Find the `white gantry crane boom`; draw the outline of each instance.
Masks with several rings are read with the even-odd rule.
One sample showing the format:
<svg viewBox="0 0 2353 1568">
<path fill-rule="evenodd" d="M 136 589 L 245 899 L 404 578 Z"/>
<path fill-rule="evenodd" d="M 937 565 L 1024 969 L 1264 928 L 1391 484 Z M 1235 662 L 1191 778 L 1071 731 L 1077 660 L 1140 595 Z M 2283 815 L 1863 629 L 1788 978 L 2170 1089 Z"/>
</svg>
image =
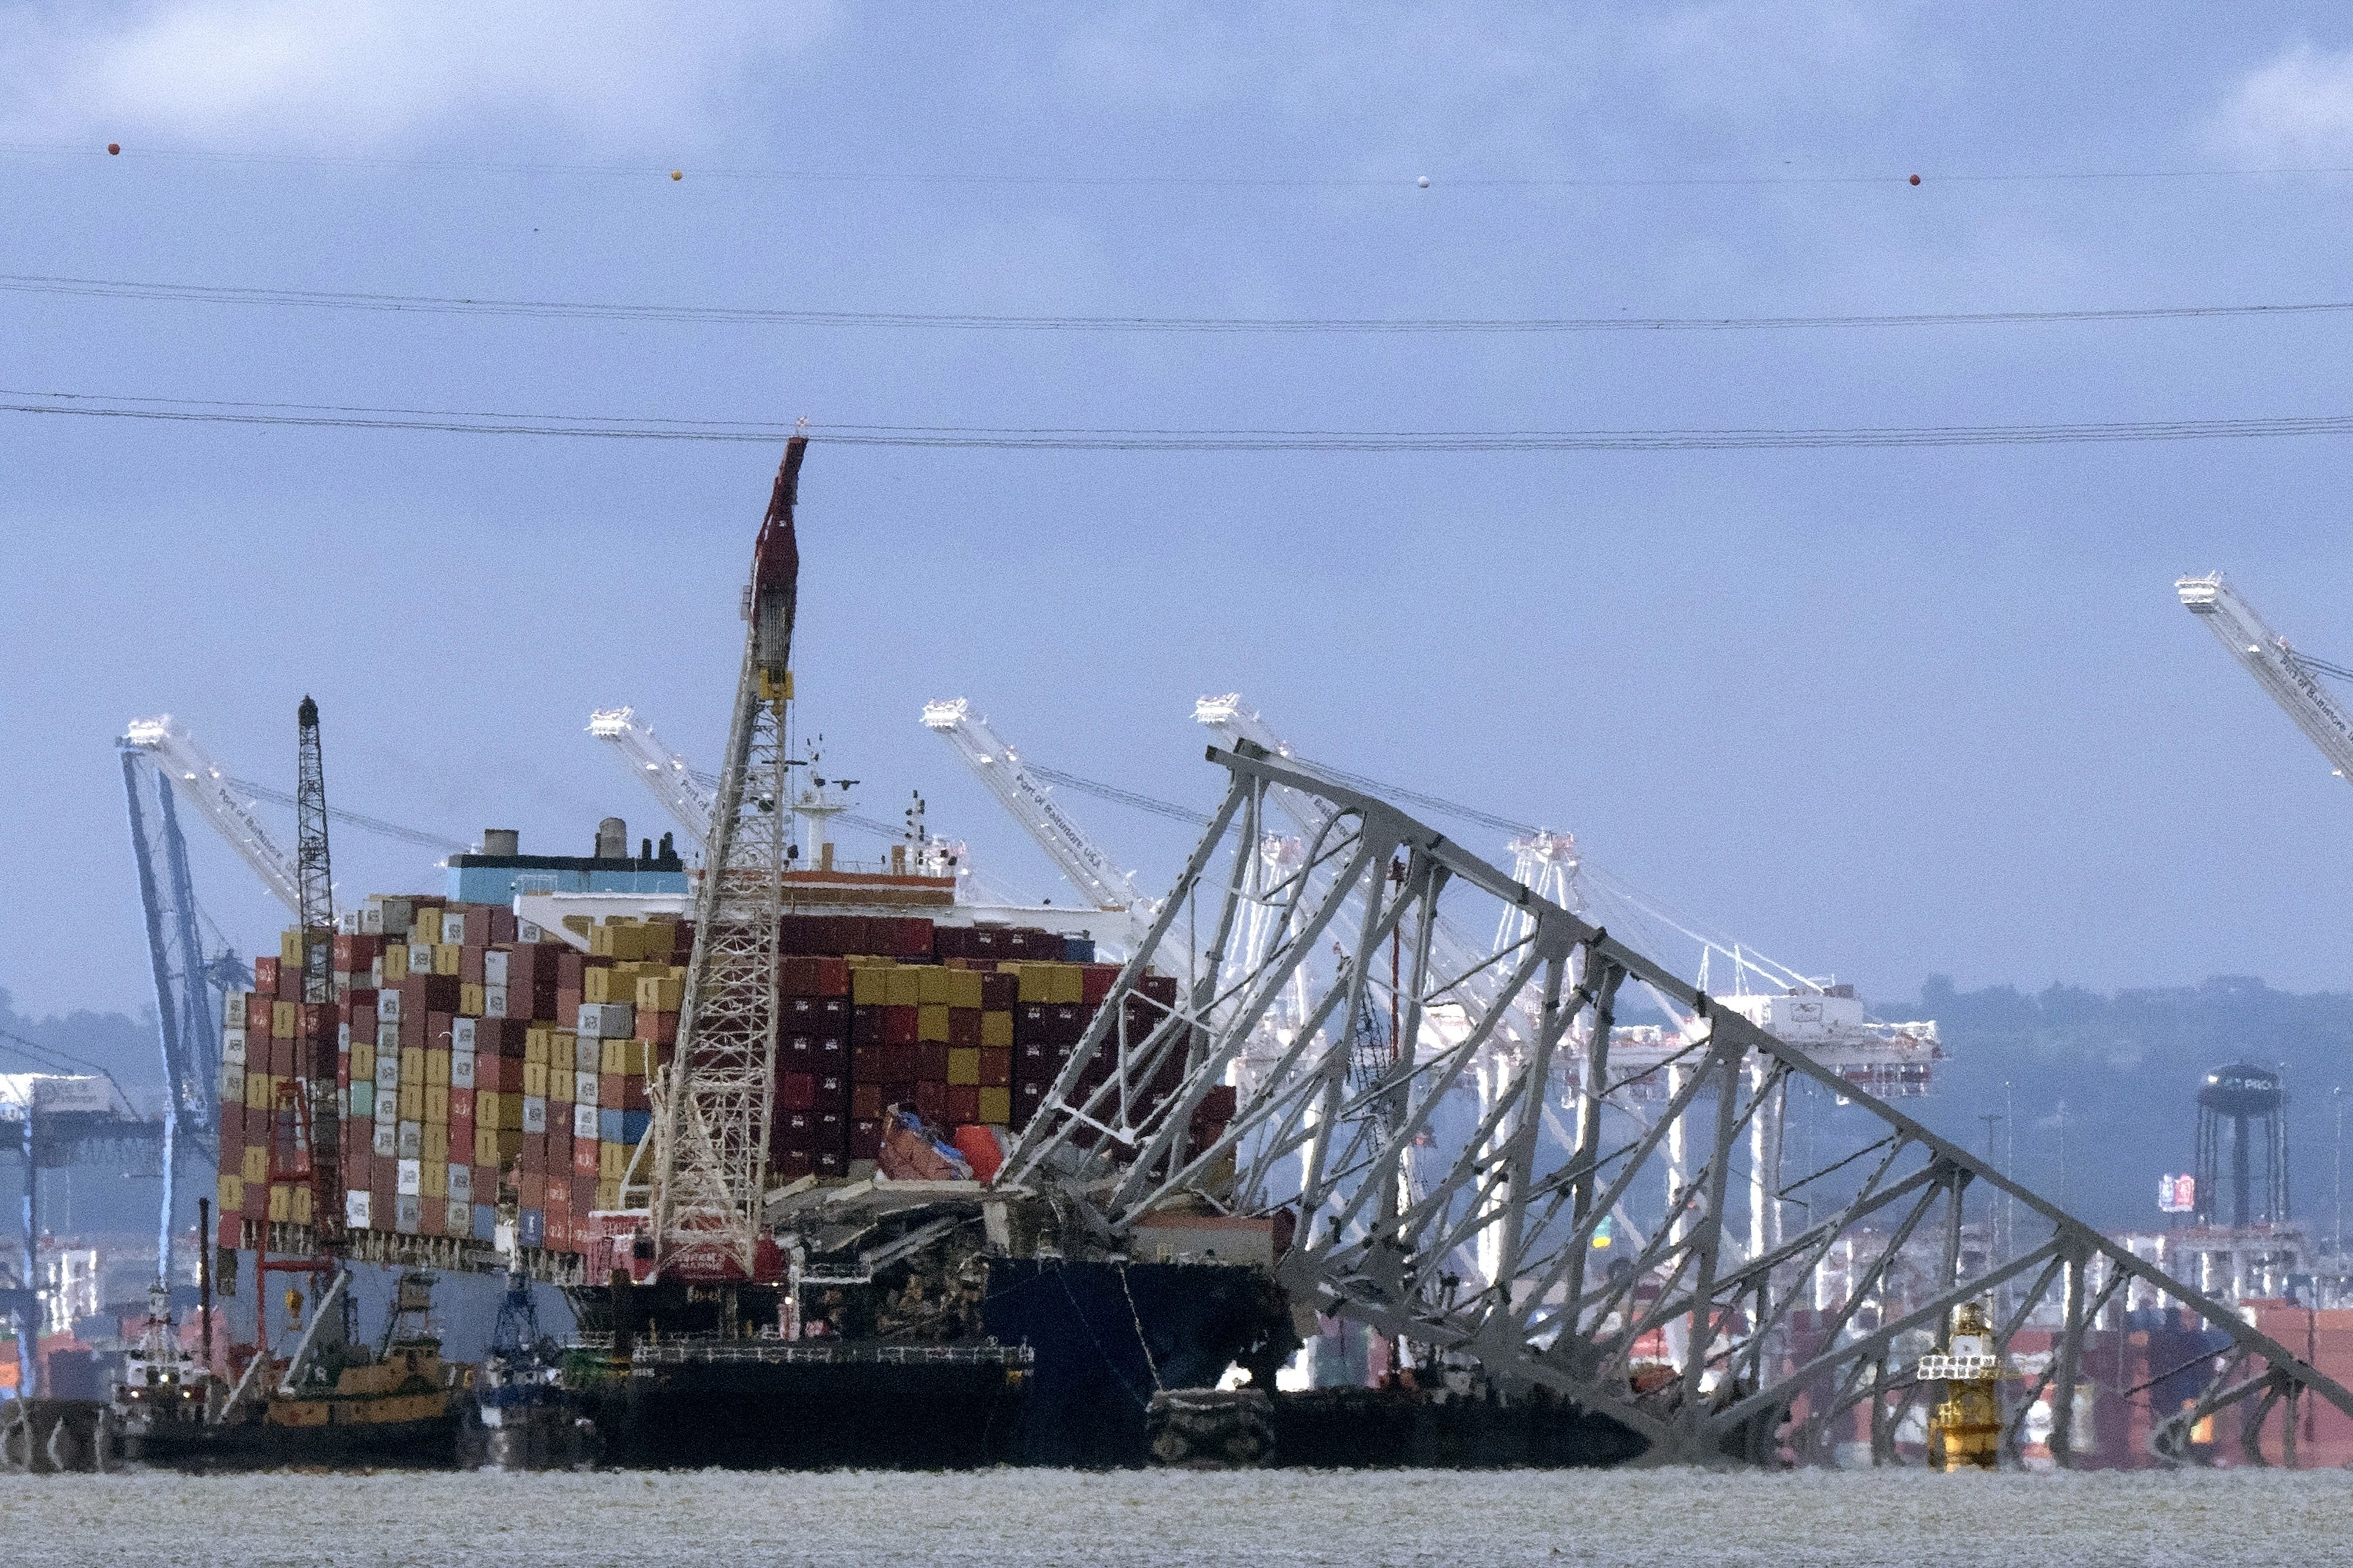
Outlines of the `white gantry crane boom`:
<svg viewBox="0 0 2353 1568">
<path fill-rule="evenodd" d="M 651 728 L 629 707 L 596 710 L 590 715 L 589 733 L 609 743 L 621 764 L 645 786 L 698 847 L 707 847 L 713 812 L 712 793 L 696 777 L 683 756 L 666 748 Z"/>
<path fill-rule="evenodd" d="M 650 1224 L 658 1274 L 691 1279 L 753 1279 L 769 1272 L 760 1244 L 776 1068 L 779 947 L 787 840 L 786 728 L 798 562 L 793 516 L 806 437 L 790 437 L 757 540 L 744 608 L 748 625 L 727 750 L 711 816 L 691 957 L 674 1050 L 658 1086 Z"/>
<path fill-rule="evenodd" d="M 128 726 L 121 744 L 150 754 L 158 768 L 299 920 L 304 906 L 294 860 L 279 848 L 263 827 L 248 797 L 214 764 L 184 725 L 167 714 L 153 719 L 134 721 Z"/>
<path fill-rule="evenodd" d="M 926 727 L 945 738 L 1014 819 L 1029 834 L 1070 882 L 1097 910 L 1124 916 L 1130 952 L 1149 933 L 1155 907 L 1135 887 L 1132 878 L 1085 834 L 1052 797 L 1051 790 L 1024 765 L 1018 752 L 995 733 L 986 720 L 972 713 L 968 700 L 962 698 L 928 703 L 921 715 Z"/>
<path fill-rule="evenodd" d="M 2328 760 L 2337 775 L 2353 782 L 2353 719 L 2321 684 L 2319 675 L 2330 667 L 2294 650 L 2285 638 L 2274 632 L 2251 605 L 2234 591 L 2220 573 L 2179 579 L 2176 587 L 2183 605 L 2200 617 L 2228 650 Z"/>
</svg>

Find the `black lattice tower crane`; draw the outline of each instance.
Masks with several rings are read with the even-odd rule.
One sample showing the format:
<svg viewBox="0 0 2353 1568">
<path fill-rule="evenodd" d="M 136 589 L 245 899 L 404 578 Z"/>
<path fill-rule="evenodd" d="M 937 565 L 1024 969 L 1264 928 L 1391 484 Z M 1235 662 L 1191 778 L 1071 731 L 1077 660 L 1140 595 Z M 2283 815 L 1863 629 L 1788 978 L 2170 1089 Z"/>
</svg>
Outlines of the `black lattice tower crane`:
<svg viewBox="0 0 2353 1568">
<path fill-rule="evenodd" d="M 334 921 L 322 755 L 317 704 L 306 694 L 298 709 L 298 751 L 296 877 L 299 891 L 302 978 L 301 1075 L 308 1083 L 308 1164 L 312 1197 L 312 1223 L 327 1246 L 340 1241 L 343 1228 L 335 1033 L 325 1008 L 333 999 L 331 977 Z"/>
<path fill-rule="evenodd" d="M 657 1087 L 651 1223 L 658 1275 L 692 1279 L 754 1279 L 762 1276 L 761 1226 L 776 1074 L 778 953 L 787 840 L 786 715 L 798 563 L 793 515 L 806 438 L 789 439 L 758 536 L 742 607 L 748 629 L 726 754 L 712 809 L 692 952 L 674 1052 Z"/>
</svg>

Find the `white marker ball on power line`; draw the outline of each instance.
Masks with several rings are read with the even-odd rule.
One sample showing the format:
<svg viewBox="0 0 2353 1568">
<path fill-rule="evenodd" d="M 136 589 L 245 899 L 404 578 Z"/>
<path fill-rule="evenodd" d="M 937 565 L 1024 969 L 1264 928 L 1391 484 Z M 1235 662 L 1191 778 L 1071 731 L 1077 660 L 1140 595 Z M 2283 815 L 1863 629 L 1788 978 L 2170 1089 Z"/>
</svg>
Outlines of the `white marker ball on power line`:
<svg viewBox="0 0 2353 1568">
<path fill-rule="evenodd" d="M 1419 188 L 1428 189 L 1431 184 L 1430 178 L 1426 174 L 1419 177 L 1417 183 Z"/>
</svg>

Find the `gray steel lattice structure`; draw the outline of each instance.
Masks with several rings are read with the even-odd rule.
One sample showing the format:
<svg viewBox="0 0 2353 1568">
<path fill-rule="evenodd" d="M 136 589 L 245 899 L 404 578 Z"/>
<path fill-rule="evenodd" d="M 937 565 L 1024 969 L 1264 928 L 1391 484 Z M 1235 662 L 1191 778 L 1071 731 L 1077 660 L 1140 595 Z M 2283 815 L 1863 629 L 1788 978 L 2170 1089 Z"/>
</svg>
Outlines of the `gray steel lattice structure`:
<svg viewBox="0 0 2353 1568">
<path fill-rule="evenodd" d="M 334 1000 L 332 979 L 334 915 L 319 709 L 307 694 L 298 708 L 297 837 L 295 868 L 299 896 L 303 1001 L 308 1005 L 327 1005 Z M 297 1047 L 305 1054 L 299 1066 L 310 1087 L 308 1168 L 311 1173 L 314 1222 L 327 1246 L 339 1244 L 343 1229 L 336 1046 L 332 1029 L 313 1029 L 307 1017 Z"/>
<path fill-rule="evenodd" d="M 2151 1447 L 2166 1458 L 2186 1454 L 2185 1434 L 2210 1410 L 2262 1395 L 2256 1417 L 2313 1394 L 2353 1415 L 2353 1394 L 2240 1319 L 1567 910 L 1549 902 L 1394 806 L 1246 743 L 1208 755 L 1231 772 L 1228 795 L 1158 916 L 1156 937 L 1180 919 L 1205 931 L 1203 969 L 1172 1011 L 1145 999 L 1132 960 L 1008 1161 L 1008 1179 L 1059 1186 L 1112 1243 L 1141 1215 L 1187 1196 L 1239 1213 L 1294 1212 L 1296 1239 L 1277 1270 L 1292 1301 L 1479 1364 L 1503 1387 L 1542 1385 L 1646 1437 L 1651 1461 L 1766 1464 L 1825 1459 L 1842 1433 L 1867 1429 L 1874 1460 L 1897 1457 L 1897 1433 L 1930 1390 L 1908 1368 L 1963 1300 L 1990 1300 L 2001 1346 L 2031 1321 L 2053 1330 L 2053 1353 L 2010 1403 L 2011 1450 L 2037 1398 L 2071 1412 L 2088 1333 L 2115 1313 L 2128 1285 L 2171 1300 L 2229 1338 L 2201 1397 L 2158 1426 Z M 1690 1013 L 1682 1047 L 1665 1060 L 1663 1105 L 1632 1103 L 1609 1062 L 1618 998 L 1631 980 Z M 1795 1084 L 1811 1084 L 1845 1108 L 1808 1141 L 1808 1168 L 1789 1176 L 1779 1140 L 1746 1135 Z M 1271 882 L 1258 856 L 1271 795 L 1284 790 L 1318 802 L 1323 824 L 1296 867 Z M 1467 973 L 1437 959 L 1447 916 L 1492 929 L 1506 908 L 1522 913 L 1520 938 Z M 1388 1013 L 1389 954 L 1400 957 L 1398 1051 L 1387 1073 L 1351 1072 L 1364 1020 Z M 1967 1204 L 1981 1188 L 2015 1205 L 2017 1250 L 2003 1258 L 1968 1245 Z M 1244 1063 L 1248 1089 L 1232 1121 L 1205 1144 L 1190 1131 L 1197 1109 Z M 1247 965 L 1220 964 L 1253 913 L 1269 931 Z M 1305 978 L 1308 1005 L 1268 1038 L 1278 999 Z M 1554 1097 L 1576 1110 L 1573 1134 L 1547 1131 Z M 2050 1439 L 2054 1458 L 2068 1464 L 2073 1424 L 2060 1420 Z M 1643 1223 L 1595 1246 L 1605 1223 L 1640 1211 Z M 1505 1020 L 1534 1016 L 1533 1036 L 1510 1040 Z M 1481 1070 L 1493 1074 L 1487 1093 L 1458 1095 Z M 1461 1266 L 1474 1253 L 1497 1260 L 1491 1275 Z M 1834 1253 L 1841 1286 L 1822 1295 Z"/>
</svg>

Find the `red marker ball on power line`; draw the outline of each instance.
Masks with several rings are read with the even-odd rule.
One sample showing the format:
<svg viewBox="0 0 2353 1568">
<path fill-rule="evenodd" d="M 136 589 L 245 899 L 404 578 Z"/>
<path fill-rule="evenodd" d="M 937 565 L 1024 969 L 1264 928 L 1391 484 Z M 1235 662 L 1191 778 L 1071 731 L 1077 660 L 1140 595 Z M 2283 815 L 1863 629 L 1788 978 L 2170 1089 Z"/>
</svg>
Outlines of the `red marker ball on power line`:
<svg viewBox="0 0 2353 1568">
<path fill-rule="evenodd" d="M 120 143 L 110 142 L 105 149 L 110 155 L 119 155 L 121 151 Z"/>
<path fill-rule="evenodd" d="M 1915 174 L 1909 176 L 1909 184 L 1914 186 L 1919 186 L 1922 183 L 1922 178 L 1919 174 Z"/>
</svg>

